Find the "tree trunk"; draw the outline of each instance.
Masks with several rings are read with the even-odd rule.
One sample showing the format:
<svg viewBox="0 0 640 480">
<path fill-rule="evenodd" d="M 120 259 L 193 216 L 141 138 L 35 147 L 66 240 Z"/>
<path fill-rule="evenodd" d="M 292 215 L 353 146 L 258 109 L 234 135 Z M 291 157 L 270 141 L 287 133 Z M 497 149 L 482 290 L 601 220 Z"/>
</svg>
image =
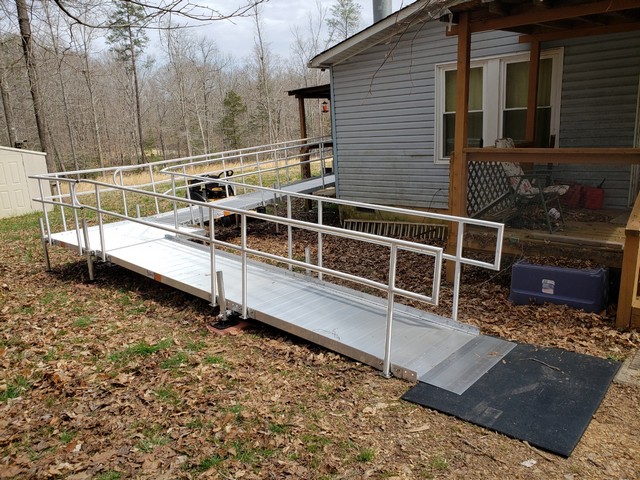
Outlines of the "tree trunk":
<svg viewBox="0 0 640 480">
<path fill-rule="evenodd" d="M 99 127 L 98 116 L 96 108 L 96 104 L 95 95 L 93 89 L 93 84 L 90 70 L 86 40 L 84 41 L 84 60 L 85 66 L 84 73 L 90 98 L 90 104 L 93 123 L 93 127 L 98 153 L 99 163 L 101 168 L 105 168 L 104 159 L 104 154 L 102 148 L 102 144 Z"/>
<path fill-rule="evenodd" d="M 15 127 L 9 94 L 6 84 L 5 80 L 4 71 L 0 71 L 0 93 L 2 98 L 2 102 L 5 115 L 5 121 L 8 131 L 9 145 L 14 148 L 16 144 L 16 134 Z"/>
<path fill-rule="evenodd" d="M 138 135 L 139 144 L 141 155 L 141 163 L 147 163 L 145 149 L 145 145 L 142 126 L 142 118 L 139 86 L 136 60 L 135 47 L 131 25 L 128 29 L 129 40 L 130 44 L 132 71 L 134 82 L 134 91 L 136 106 L 136 115 Z"/>
<path fill-rule="evenodd" d="M 39 138 L 41 150 L 47 152 L 46 124 L 40 96 L 37 77 L 36 64 L 32 51 L 31 32 L 31 26 L 25 0 L 15 0 L 18 16 L 21 39 L 27 71 L 30 87 L 30 91 L 34 107 L 34 112 Z M 47 167 L 50 172 L 56 171 L 53 159 L 47 156 Z"/>
</svg>

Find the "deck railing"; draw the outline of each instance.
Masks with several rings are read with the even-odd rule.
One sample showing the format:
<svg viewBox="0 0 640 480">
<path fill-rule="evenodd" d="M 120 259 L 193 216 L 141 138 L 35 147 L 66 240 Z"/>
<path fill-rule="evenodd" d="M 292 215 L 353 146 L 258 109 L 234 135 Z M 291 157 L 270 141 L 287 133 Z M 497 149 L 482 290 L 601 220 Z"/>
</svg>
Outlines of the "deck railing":
<svg viewBox="0 0 640 480">
<path fill-rule="evenodd" d="M 596 165 L 627 166 L 640 164 L 640 148 L 468 148 L 464 150 L 462 181 L 463 188 L 453 200 L 455 205 L 453 213 L 467 208 L 466 200 L 469 162 L 514 162 L 522 164 L 587 165 Z M 625 231 L 625 236 L 620 289 L 617 308 L 616 324 L 617 328 L 640 328 L 640 302 L 638 298 L 638 287 L 640 263 L 640 197 L 637 197 Z"/>
<path fill-rule="evenodd" d="M 625 238 L 622 269 L 617 311 L 616 318 L 616 326 L 619 328 L 640 328 L 640 303 L 638 300 L 638 286 L 640 271 L 640 194 L 636 200 L 625 230 Z"/>
</svg>

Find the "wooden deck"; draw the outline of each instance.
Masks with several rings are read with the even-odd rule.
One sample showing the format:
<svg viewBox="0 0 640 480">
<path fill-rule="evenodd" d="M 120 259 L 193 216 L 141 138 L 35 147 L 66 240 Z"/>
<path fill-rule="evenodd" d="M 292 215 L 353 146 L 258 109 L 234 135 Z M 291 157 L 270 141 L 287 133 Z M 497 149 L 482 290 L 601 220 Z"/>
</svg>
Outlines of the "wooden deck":
<svg viewBox="0 0 640 480">
<path fill-rule="evenodd" d="M 561 230 L 551 233 L 545 229 L 532 229 L 509 227 L 505 229 L 503 253 L 507 255 L 518 256 L 524 255 L 531 256 L 562 256 L 577 259 L 589 259 L 606 266 L 617 268 L 622 266 L 623 251 L 625 239 L 625 228 L 630 211 L 602 210 L 592 215 L 602 221 L 592 219 L 588 221 L 573 220 L 565 219 L 565 225 Z M 482 245 L 487 242 L 483 233 L 471 229 L 465 239 L 465 247 L 477 250 L 483 250 Z M 569 211 L 565 218 L 571 218 L 573 213 Z"/>
</svg>

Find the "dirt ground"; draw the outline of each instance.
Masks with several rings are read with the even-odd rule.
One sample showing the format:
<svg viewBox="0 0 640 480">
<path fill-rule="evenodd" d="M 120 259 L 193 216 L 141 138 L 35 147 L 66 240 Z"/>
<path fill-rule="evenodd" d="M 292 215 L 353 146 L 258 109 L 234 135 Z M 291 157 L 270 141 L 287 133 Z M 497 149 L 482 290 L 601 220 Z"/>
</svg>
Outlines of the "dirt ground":
<svg viewBox="0 0 640 480">
<path fill-rule="evenodd" d="M 368 367 L 257 323 L 238 335 L 221 337 L 210 334 L 206 326 L 212 319 L 212 309 L 205 303 L 118 267 L 99 265 L 95 282 L 87 283 L 86 265 L 75 253 L 59 248 L 52 248 L 53 273 L 45 273 L 36 216 L 0 221 L 0 478 L 49 478 L 114 480 L 127 478 L 298 479 L 589 479 L 640 479 L 640 389 L 614 384 L 569 460 L 536 450 L 521 442 L 399 399 L 412 384 L 396 379 L 385 379 Z M 613 329 L 613 309 L 600 316 L 561 306 L 513 306 L 508 300 L 509 268 L 500 274 L 467 270 L 461 298 L 461 319 L 502 338 L 621 360 L 640 345 L 640 334 Z M 325 244 L 327 264 L 347 257 L 355 269 L 367 269 L 374 278 L 381 261 L 378 253 L 329 242 Z M 400 277 L 407 283 L 424 280 L 425 274 L 415 268 L 415 259 L 405 258 Z M 258 231 L 258 240 L 282 249 L 282 239 L 268 231 Z M 445 292 L 442 311 L 448 311 L 451 297 Z"/>
</svg>

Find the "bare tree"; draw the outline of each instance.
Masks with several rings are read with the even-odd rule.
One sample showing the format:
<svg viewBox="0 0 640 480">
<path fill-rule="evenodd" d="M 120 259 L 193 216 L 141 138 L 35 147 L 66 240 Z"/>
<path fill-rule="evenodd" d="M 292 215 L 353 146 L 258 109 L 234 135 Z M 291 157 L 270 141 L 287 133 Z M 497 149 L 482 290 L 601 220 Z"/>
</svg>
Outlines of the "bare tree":
<svg viewBox="0 0 640 480">
<path fill-rule="evenodd" d="M 16 0 L 16 6 L 24 56 L 34 110 L 34 114 L 37 127 L 39 140 L 42 151 L 47 152 L 47 134 L 46 123 L 43 112 L 43 107 L 38 82 L 38 77 L 35 58 L 33 54 L 31 24 L 25 0 Z M 47 155 L 47 167 L 51 172 L 56 171 L 55 166 L 51 157 Z"/>
<path fill-rule="evenodd" d="M 271 53 L 264 41 L 262 31 L 262 24 L 260 14 L 260 6 L 254 7 L 255 33 L 255 40 L 254 51 L 256 56 L 258 71 L 257 85 L 258 91 L 258 104 L 262 111 L 262 116 L 266 118 L 266 125 L 270 144 L 276 143 L 276 136 L 274 120 L 273 102 L 269 69 L 269 62 Z"/>
<path fill-rule="evenodd" d="M 9 83 L 9 74 L 21 60 L 21 56 L 17 55 L 16 43 L 20 41 L 17 36 L 7 35 L 0 38 L 0 92 L 7 131 L 9 145 L 13 147 L 17 142 L 15 121 L 14 120 Z"/>
<path fill-rule="evenodd" d="M 107 37 L 107 41 L 111 46 L 112 50 L 120 61 L 128 63 L 130 67 L 129 71 L 133 80 L 133 88 L 136 110 L 136 124 L 137 128 L 140 158 L 140 163 L 146 163 L 145 143 L 143 132 L 141 98 L 138 71 L 137 58 L 143 51 L 148 41 L 147 37 L 142 27 L 147 16 L 144 11 L 144 7 L 132 2 L 121 1 L 111 17 L 111 28 Z"/>
<path fill-rule="evenodd" d="M 105 165 L 105 161 L 102 143 L 102 139 L 98 117 L 96 96 L 92 68 L 90 61 L 90 55 L 91 45 L 93 40 L 94 30 L 82 25 L 76 27 L 80 34 L 71 37 L 77 50 L 81 52 L 82 56 L 82 68 L 81 72 L 86 84 L 89 97 L 89 102 L 91 114 L 92 128 L 95 139 L 99 165 L 103 169 Z"/>
<path fill-rule="evenodd" d="M 124 2 L 129 8 L 144 10 L 146 14 L 139 24 L 133 25 L 135 27 L 148 27 L 154 22 L 160 23 L 165 17 L 174 18 L 181 18 L 196 21 L 205 22 L 231 19 L 235 17 L 250 16 L 256 6 L 269 0 L 245 0 L 234 2 L 224 10 L 207 5 L 206 1 L 199 3 L 193 3 L 189 0 L 158 0 L 154 1 L 132 0 L 84 0 L 79 2 L 75 0 L 53 0 L 63 13 L 76 23 L 95 28 L 104 28 L 111 29 L 115 26 L 108 20 L 101 21 L 100 18 L 107 18 L 114 8 L 119 8 Z M 126 27 L 127 23 L 123 23 L 120 27 Z"/>
<path fill-rule="evenodd" d="M 69 50 L 70 46 L 65 46 L 61 49 L 60 42 L 62 37 L 59 31 L 59 26 L 58 22 L 59 18 L 53 18 L 47 2 L 44 2 L 44 9 L 50 36 L 51 44 L 56 62 L 56 75 L 59 81 L 59 85 L 65 122 L 74 169 L 79 171 L 80 167 L 79 164 L 75 138 L 73 130 L 69 108 L 69 103 L 63 75 L 63 64 L 65 60 L 65 53 Z M 53 29 L 55 24 L 56 30 Z"/>
</svg>

